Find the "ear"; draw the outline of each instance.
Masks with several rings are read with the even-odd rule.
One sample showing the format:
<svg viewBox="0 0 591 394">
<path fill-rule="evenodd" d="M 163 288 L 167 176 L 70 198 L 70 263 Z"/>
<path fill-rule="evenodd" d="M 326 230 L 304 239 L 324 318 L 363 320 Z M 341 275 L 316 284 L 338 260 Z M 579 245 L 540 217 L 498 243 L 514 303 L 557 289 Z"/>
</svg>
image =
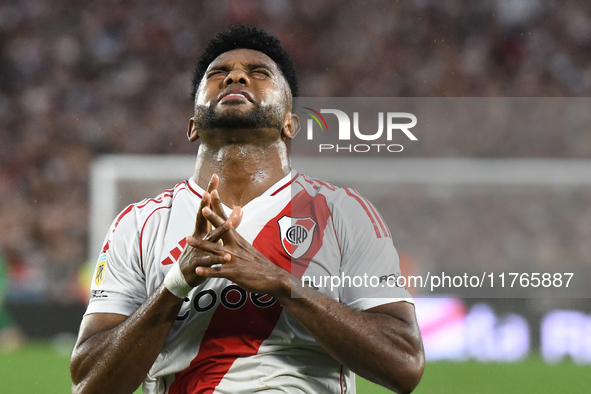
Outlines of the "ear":
<svg viewBox="0 0 591 394">
<path fill-rule="evenodd" d="M 282 129 L 282 134 L 285 138 L 289 139 L 293 139 L 297 135 L 301 128 L 300 123 L 299 117 L 295 114 L 289 112 L 286 120 Z"/>
<path fill-rule="evenodd" d="M 194 118 L 191 118 L 189 122 L 187 134 L 189 141 L 193 142 L 200 138 L 199 137 Z"/>
</svg>

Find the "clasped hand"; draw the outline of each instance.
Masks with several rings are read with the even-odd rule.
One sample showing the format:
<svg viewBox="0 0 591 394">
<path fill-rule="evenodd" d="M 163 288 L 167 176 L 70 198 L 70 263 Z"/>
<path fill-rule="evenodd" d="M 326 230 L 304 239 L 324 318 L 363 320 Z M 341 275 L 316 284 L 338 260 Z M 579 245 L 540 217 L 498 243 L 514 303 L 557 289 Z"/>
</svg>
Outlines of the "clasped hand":
<svg viewBox="0 0 591 394">
<path fill-rule="evenodd" d="M 242 221 L 243 212 L 241 207 L 235 207 L 228 217 L 225 213 L 217 190 L 219 183 L 219 177 L 214 174 L 209 182 L 208 189 L 204 194 L 197 213 L 194 235 L 187 237 L 187 244 L 179 260 L 180 268 L 188 284 L 194 287 L 202 283 L 208 278 L 217 277 L 229 279 L 245 290 L 255 293 L 275 295 L 289 287 L 290 274 L 270 261 L 239 234 L 236 229 Z"/>
</svg>

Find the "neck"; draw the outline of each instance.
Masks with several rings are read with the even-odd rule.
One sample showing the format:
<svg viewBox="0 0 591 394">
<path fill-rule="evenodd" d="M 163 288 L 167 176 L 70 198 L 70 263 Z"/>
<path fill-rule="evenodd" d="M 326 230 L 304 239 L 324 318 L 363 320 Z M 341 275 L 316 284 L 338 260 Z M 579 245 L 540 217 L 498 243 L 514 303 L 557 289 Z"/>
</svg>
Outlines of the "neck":
<svg viewBox="0 0 591 394">
<path fill-rule="evenodd" d="M 232 144 L 221 147 L 212 147 L 202 143 L 199 148 L 195 167 L 194 180 L 200 187 L 206 190 L 212 175 L 217 174 L 220 179 L 218 192 L 223 203 L 231 208 L 238 206 L 243 206 L 266 191 L 270 187 L 288 174 L 290 170 L 286 147 L 280 139 L 273 143 L 265 146 L 250 144 Z"/>
</svg>

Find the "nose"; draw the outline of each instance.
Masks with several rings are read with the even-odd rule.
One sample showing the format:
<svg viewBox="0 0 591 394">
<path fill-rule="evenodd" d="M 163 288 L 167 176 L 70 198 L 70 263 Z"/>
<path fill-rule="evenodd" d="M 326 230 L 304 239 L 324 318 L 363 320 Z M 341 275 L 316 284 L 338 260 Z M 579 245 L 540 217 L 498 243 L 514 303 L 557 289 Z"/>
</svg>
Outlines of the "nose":
<svg viewBox="0 0 591 394">
<path fill-rule="evenodd" d="M 224 86 L 228 86 L 232 84 L 237 83 L 248 87 L 249 81 L 248 75 L 244 70 L 237 68 L 230 71 L 224 80 Z"/>
</svg>

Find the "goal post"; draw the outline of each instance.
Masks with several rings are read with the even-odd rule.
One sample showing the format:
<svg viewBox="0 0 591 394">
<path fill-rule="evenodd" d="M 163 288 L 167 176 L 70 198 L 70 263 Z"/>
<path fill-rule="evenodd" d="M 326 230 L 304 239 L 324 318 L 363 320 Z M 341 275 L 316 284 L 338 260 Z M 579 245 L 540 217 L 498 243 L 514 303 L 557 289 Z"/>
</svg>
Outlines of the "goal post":
<svg viewBox="0 0 591 394">
<path fill-rule="evenodd" d="M 88 258 L 92 263 L 97 257 L 110 225 L 118 213 L 128 205 L 155 196 L 179 182 L 187 179 L 192 176 L 195 163 L 195 155 L 121 155 L 113 154 L 100 156 L 93 161 L 90 174 L 89 207 L 90 211 L 89 226 Z"/>
</svg>

